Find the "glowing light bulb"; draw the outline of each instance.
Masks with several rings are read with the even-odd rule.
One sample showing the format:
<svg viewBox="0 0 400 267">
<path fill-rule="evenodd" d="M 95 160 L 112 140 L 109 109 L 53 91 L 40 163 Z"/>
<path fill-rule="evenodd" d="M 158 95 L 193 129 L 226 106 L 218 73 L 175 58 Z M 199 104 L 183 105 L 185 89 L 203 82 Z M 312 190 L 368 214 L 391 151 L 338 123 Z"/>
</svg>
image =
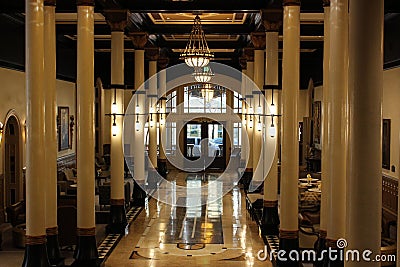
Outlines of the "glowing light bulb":
<svg viewBox="0 0 400 267">
<path fill-rule="evenodd" d="M 260 120 L 257 124 L 257 131 L 259 131 L 259 133 L 262 129 L 262 124 Z"/>
<path fill-rule="evenodd" d="M 116 136 L 118 131 L 116 123 L 114 122 L 112 125 L 112 135 L 115 136 Z"/>
<path fill-rule="evenodd" d="M 137 105 L 135 108 L 135 112 L 136 114 L 140 114 L 140 107 Z"/>
<path fill-rule="evenodd" d="M 139 131 L 141 126 L 140 127 L 140 122 L 138 121 L 136 121 L 135 126 L 136 131 Z"/>
<path fill-rule="evenodd" d="M 277 115 L 277 109 L 276 105 L 272 104 L 270 106 L 270 111 L 271 115 Z"/>
<path fill-rule="evenodd" d="M 274 124 L 271 124 L 270 128 L 269 126 L 269 131 L 268 131 L 270 136 L 273 138 L 276 136 L 276 128 Z"/>
<path fill-rule="evenodd" d="M 111 113 L 113 114 L 117 114 L 117 106 L 115 102 L 114 102 L 111 107 Z"/>
<path fill-rule="evenodd" d="M 260 106 L 258 106 L 256 110 L 257 110 L 257 114 L 261 115 L 263 112 L 262 107 Z"/>
</svg>

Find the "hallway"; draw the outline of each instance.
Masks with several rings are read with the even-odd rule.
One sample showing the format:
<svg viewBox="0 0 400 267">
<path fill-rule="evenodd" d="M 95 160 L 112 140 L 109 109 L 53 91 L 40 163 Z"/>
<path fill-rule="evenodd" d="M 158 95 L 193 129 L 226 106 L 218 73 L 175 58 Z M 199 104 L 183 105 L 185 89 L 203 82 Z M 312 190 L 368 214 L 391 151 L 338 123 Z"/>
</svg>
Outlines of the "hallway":
<svg viewBox="0 0 400 267">
<path fill-rule="evenodd" d="M 117 266 L 132 266 L 132 264 L 140 264 L 140 266 L 230 266 L 272 266 L 270 262 L 262 262 L 257 259 L 257 252 L 265 247 L 258 233 L 258 228 L 255 222 L 251 220 L 246 210 L 244 192 L 237 186 L 221 199 L 202 206 L 196 206 L 196 202 L 200 203 L 201 194 L 194 188 L 202 186 L 201 175 L 180 173 L 176 175 L 169 175 L 169 177 L 176 177 L 176 183 L 186 183 L 191 189 L 192 194 L 188 195 L 186 202 L 189 207 L 173 207 L 153 199 L 146 201 L 146 206 L 129 228 L 129 234 L 122 239 L 112 253 L 105 264 L 106 267 Z M 218 182 L 211 181 L 213 175 L 207 175 L 209 182 L 209 197 L 218 190 Z"/>
</svg>

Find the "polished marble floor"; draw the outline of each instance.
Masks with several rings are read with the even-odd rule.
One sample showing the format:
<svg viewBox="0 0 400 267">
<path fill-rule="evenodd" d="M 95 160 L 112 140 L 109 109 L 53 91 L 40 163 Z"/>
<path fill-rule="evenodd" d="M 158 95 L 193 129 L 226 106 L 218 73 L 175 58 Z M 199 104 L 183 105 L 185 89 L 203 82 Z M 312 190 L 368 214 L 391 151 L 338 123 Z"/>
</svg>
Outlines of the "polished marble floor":
<svg viewBox="0 0 400 267">
<path fill-rule="evenodd" d="M 221 198 L 215 200 L 215 195 L 221 192 L 222 186 L 211 176 L 198 176 L 185 173 L 175 173 L 169 175 L 168 180 L 175 179 L 177 184 L 182 185 L 186 184 L 190 192 L 185 197 L 176 199 L 176 205 L 165 204 L 153 198 L 147 201 L 145 208 L 131 225 L 127 236 L 122 238 L 105 263 L 105 267 L 134 266 L 192 266 L 273 266 L 269 261 L 262 261 L 257 258 L 257 253 L 264 248 L 264 244 L 259 234 L 257 225 L 251 219 L 246 210 L 244 192 L 236 185 L 231 191 Z M 212 198 L 212 202 L 202 205 L 202 198 Z M 199 189 L 206 184 L 208 192 Z"/>
</svg>

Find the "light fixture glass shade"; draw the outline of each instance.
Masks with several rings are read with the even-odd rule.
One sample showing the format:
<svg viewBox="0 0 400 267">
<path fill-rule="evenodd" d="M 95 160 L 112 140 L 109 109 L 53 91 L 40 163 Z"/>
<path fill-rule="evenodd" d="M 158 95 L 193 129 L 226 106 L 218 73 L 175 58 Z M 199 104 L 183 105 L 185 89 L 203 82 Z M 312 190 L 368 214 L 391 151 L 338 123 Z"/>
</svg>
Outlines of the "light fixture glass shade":
<svg viewBox="0 0 400 267">
<path fill-rule="evenodd" d="M 250 119 L 248 123 L 249 128 L 253 128 L 253 121 L 250 117 Z"/>
<path fill-rule="evenodd" d="M 208 47 L 204 32 L 202 29 L 201 24 L 200 17 L 197 15 L 194 20 L 193 28 L 190 34 L 189 39 L 184 52 L 180 54 L 181 59 L 184 59 L 186 64 L 190 67 L 205 67 L 214 56 L 210 51 Z"/>
<path fill-rule="evenodd" d="M 139 121 L 136 121 L 135 126 L 136 131 L 140 131 L 140 128 L 141 126 Z"/>
<path fill-rule="evenodd" d="M 268 130 L 269 135 L 273 138 L 276 136 L 276 128 L 274 124 L 271 124 L 271 125 Z"/>
<path fill-rule="evenodd" d="M 116 136 L 118 131 L 116 123 L 114 122 L 112 125 L 112 135 L 115 136 Z"/>
<path fill-rule="evenodd" d="M 256 110 L 257 114 L 261 115 L 263 112 L 263 110 L 261 106 L 258 106 Z"/>
<path fill-rule="evenodd" d="M 254 110 L 253 107 L 250 107 L 249 110 L 249 114 L 254 114 Z"/>
<path fill-rule="evenodd" d="M 151 106 L 149 110 L 150 113 L 153 114 L 155 113 L 155 110 L 153 106 Z"/>
<path fill-rule="evenodd" d="M 277 115 L 277 108 L 275 104 L 274 106 L 273 102 L 270 106 L 270 111 L 271 115 Z"/>
<path fill-rule="evenodd" d="M 117 106 L 115 102 L 113 104 L 112 102 L 111 110 L 112 115 L 113 114 L 117 114 Z"/>
<path fill-rule="evenodd" d="M 140 107 L 137 105 L 135 108 L 135 114 L 140 114 Z"/>
<path fill-rule="evenodd" d="M 199 68 L 195 68 L 195 70 L 193 74 L 195 81 L 201 83 L 206 83 L 210 82 L 210 81 L 214 75 L 214 74 L 209 66 L 204 66 L 206 67 Z"/>
<path fill-rule="evenodd" d="M 261 132 L 262 128 L 262 124 L 260 120 L 257 124 L 257 131 Z"/>
<path fill-rule="evenodd" d="M 201 94 L 207 104 L 209 102 L 214 98 L 214 90 L 212 85 L 210 84 L 203 84 L 203 88 L 201 90 Z"/>
</svg>

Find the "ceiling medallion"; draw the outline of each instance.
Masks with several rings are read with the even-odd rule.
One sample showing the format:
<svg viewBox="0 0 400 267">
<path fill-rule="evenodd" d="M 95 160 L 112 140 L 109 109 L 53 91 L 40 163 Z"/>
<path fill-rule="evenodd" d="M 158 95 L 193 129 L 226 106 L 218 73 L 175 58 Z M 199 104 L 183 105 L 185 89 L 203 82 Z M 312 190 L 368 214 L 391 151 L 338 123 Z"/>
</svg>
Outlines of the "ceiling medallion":
<svg viewBox="0 0 400 267">
<path fill-rule="evenodd" d="M 184 59 L 186 64 L 190 67 L 194 67 L 201 68 L 208 65 L 209 62 L 214 56 L 210 51 L 208 47 L 204 32 L 201 25 L 200 18 L 198 15 L 196 15 L 191 33 L 187 44 L 184 52 L 180 55 L 181 59 Z"/>
</svg>

